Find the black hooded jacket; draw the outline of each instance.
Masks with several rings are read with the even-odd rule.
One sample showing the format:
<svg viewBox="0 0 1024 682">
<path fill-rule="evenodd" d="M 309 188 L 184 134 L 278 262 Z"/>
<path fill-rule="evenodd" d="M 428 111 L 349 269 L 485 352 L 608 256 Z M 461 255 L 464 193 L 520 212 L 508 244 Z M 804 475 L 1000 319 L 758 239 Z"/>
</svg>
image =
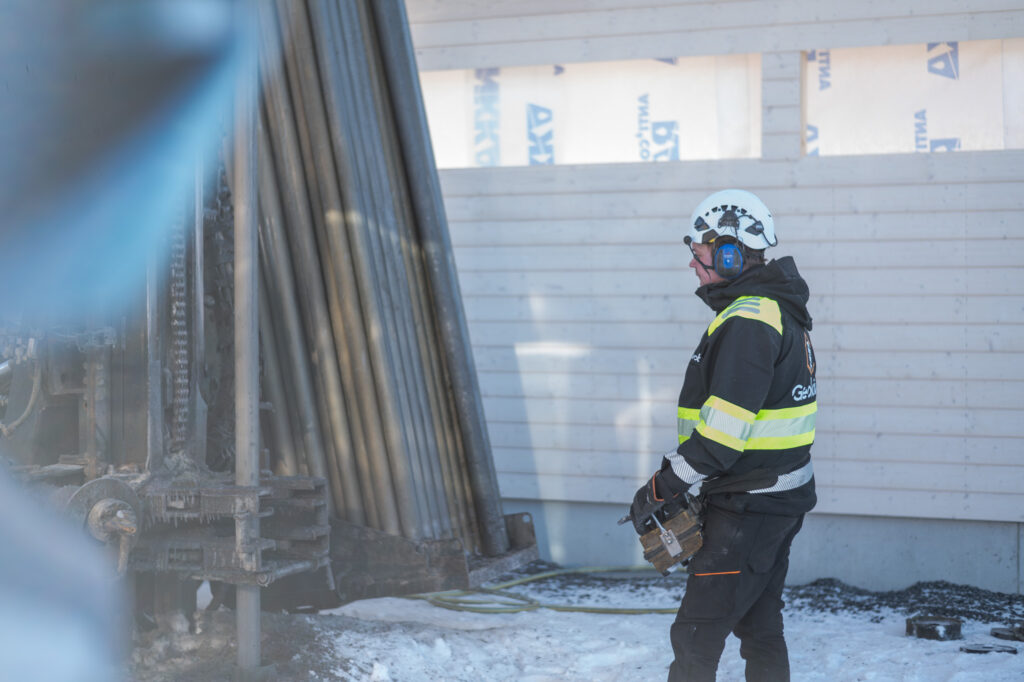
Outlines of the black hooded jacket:
<svg viewBox="0 0 1024 682">
<path fill-rule="evenodd" d="M 810 510 L 816 502 L 810 459 L 816 409 L 816 362 L 809 334 L 812 322 L 806 306 L 810 292 L 791 257 L 785 257 L 745 271 L 735 280 L 701 286 L 695 293 L 717 313 L 690 359 L 678 403 L 679 447 L 663 461 L 664 477 L 673 488 L 684 488 L 703 479 L 702 491 L 731 490 L 710 495 L 712 505 L 776 514 L 800 514 Z"/>
</svg>

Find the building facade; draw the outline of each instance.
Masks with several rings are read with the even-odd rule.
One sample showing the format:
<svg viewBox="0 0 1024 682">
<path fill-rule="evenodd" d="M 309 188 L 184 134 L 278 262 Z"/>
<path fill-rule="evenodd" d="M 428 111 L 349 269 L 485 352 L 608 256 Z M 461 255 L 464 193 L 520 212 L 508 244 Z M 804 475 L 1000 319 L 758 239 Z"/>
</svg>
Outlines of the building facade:
<svg viewBox="0 0 1024 682">
<path fill-rule="evenodd" d="M 810 286 L 818 367 L 818 431 L 813 453 L 819 501 L 794 544 L 790 583 L 831 576 L 868 589 L 895 589 L 923 580 L 948 580 L 1005 592 L 1024 590 L 1024 233 L 1024 140 L 1014 121 L 1024 118 L 1022 51 L 1024 12 L 1019 2 L 993 0 L 871 3 L 770 1 L 575 0 L 513 2 L 409 0 L 407 8 L 433 129 L 438 113 L 430 110 L 430 73 L 745 55 L 757 57 L 756 146 L 707 153 L 708 158 L 575 163 L 499 164 L 441 169 L 441 180 L 505 511 L 530 511 L 537 523 L 542 556 L 567 565 L 640 564 L 639 546 L 630 526 L 617 526 L 635 491 L 675 442 L 675 402 L 690 352 L 713 315 L 691 292 L 697 287 L 682 240 L 685 219 L 701 197 L 722 187 L 744 187 L 762 196 L 775 215 L 780 244 L 768 254 L 794 256 Z M 900 72 L 916 54 L 932 95 L 951 105 L 888 104 L 909 87 L 897 82 L 891 95 L 874 95 L 872 82 Z M 688 93 L 694 107 L 717 106 L 719 121 L 731 109 L 719 90 Z M 911 55 L 890 70 L 875 58 L 882 48 Z M 844 75 L 857 85 L 832 104 L 822 99 L 842 90 Z M 892 109 L 905 128 L 872 118 Z M 973 122 L 962 134 L 948 132 L 957 119 Z M 1000 78 L 997 105 L 986 98 Z M 990 66 L 981 84 L 969 81 Z"/>
</svg>

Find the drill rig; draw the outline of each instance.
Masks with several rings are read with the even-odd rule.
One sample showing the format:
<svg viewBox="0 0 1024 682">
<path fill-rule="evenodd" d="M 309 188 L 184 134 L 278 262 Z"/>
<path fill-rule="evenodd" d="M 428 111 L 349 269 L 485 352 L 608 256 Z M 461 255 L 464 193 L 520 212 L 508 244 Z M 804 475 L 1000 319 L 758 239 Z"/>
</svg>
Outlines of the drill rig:
<svg viewBox="0 0 1024 682">
<path fill-rule="evenodd" d="M 537 557 L 530 516 L 502 513 L 404 9 L 398 0 L 346 3 L 282 0 L 258 4 L 260 95 L 235 106 L 254 114 L 251 126 L 237 126 L 215 163 L 196 163 L 194 182 L 123 301 L 85 306 L 70 313 L 31 312 L 0 322 L 0 455 L 12 473 L 60 508 L 110 551 L 116 568 L 134 581 L 138 618 L 194 607 L 197 580 L 264 590 L 263 607 L 327 606 L 362 597 L 467 587 Z M 231 473 L 236 464 L 236 404 L 240 395 L 258 398 L 259 471 L 256 480 L 243 484 Z M 237 338 L 259 344 L 259 376 L 255 386 L 237 375 Z M 258 223 L 258 251 L 239 259 L 239 212 Z M 236 324 L 242 293 L 259 321 L 239 337 Z M 255 270 L 252 287 L 237 287 L 239 268 Z"/>
</svg>

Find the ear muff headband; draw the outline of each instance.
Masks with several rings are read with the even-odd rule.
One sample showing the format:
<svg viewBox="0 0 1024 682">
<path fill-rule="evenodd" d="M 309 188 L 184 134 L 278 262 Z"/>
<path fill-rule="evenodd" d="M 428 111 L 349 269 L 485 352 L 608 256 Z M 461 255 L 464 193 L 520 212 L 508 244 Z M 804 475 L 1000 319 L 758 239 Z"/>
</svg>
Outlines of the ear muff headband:
<svg viewBox="0 0 1024 682">
<path fill-rule="evenodd" d="M 724 278 L 730 280 L 739 276 L 743 270 L 744 261 L 742 253 L 740 249 L 735 243 L 730 242 L 726 242 L 715 246 L 713 253 L 712 261 L 715 272 Z"/>
</svg>

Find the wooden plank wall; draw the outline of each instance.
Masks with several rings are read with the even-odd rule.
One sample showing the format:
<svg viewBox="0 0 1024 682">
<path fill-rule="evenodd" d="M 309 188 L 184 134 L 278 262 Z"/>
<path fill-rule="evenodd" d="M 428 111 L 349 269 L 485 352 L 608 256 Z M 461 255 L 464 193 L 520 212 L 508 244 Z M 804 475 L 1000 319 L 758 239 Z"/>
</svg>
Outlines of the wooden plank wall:
<svg viewBox="0 0 1024 682">
<path fill-rule="evenodd" d="M 696 285 L 681 238 L 683 220 L 706 193 L 729 185 L 758 192 L 775 213 L 781 243 L 773 255 L 794 255 L 811 287 L 819 370 L 819 431 L 814 453 L 821 512 L 1024 522 L 1024 169 L 1024 151 L 816 158 L 801 156 L 801 49 L 1024 36 L 1024 14 L 1019 2 L 978 1 L 800 2 L 625 0 L 496 3 L 479 1 L 409 0 L 409 15 L 421 70 L 737 52 L 762 52 L 764 139 L 761 160 L 449 170 L 441 178 L 502 492 L 506 498 L 623 503 L 674 442 L 675 401 L 685 364 L 711 314 L 691 293 Z"/>
</svg>

